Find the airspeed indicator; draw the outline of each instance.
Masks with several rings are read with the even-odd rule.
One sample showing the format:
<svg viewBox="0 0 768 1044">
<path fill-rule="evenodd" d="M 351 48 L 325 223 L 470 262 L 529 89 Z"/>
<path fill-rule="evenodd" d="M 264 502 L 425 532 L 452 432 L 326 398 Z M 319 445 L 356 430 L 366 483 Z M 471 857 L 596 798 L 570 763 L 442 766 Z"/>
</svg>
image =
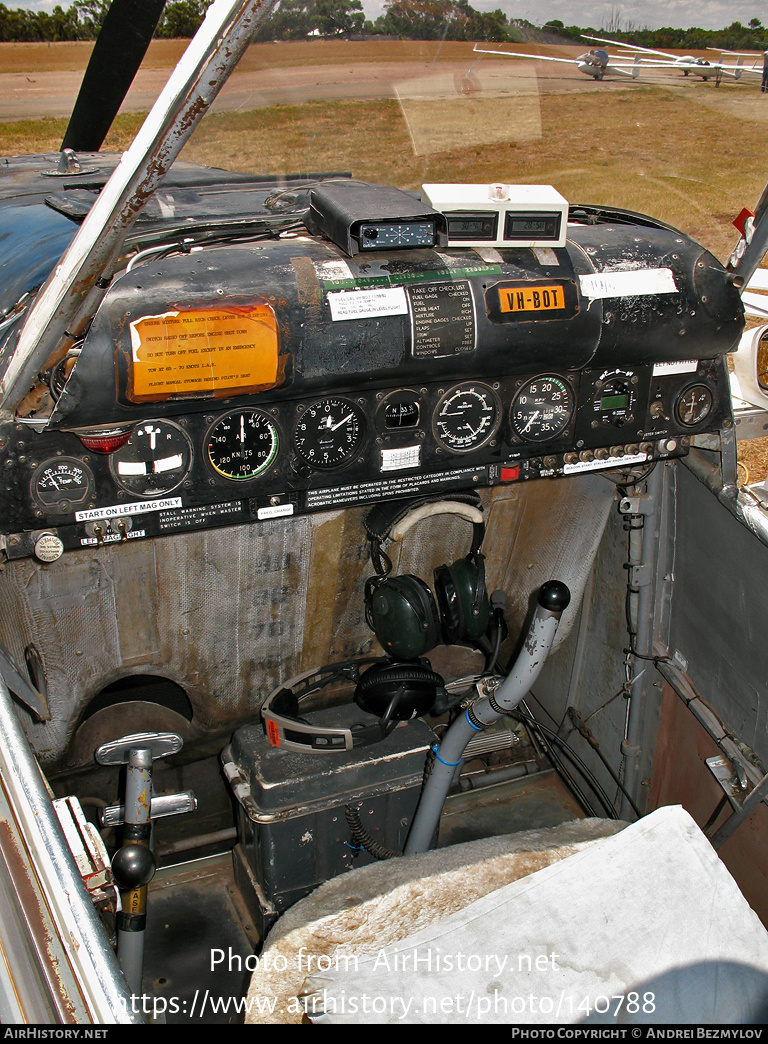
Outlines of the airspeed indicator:
<svg viewBox="0 0 768 1044">
<path fill-rule="evenodd" d="M 279 446 L 279 440 L 276 426 L 268 414 L 258 409 L 240 409 L 224 415 L 213 424 L 208 433 L 205 444 L 208 461 L 217 474 L 228 480 L 243 481 L 255 478 L 265 472 L 275 461 Z"/>
</svg>

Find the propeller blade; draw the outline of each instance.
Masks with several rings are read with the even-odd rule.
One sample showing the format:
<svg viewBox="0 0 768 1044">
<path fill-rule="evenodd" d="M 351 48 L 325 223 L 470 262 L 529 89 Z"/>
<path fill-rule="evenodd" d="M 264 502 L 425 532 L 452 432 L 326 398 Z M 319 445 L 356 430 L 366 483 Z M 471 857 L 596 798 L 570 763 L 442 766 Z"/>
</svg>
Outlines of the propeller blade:
<svg viewBox="0 0 768 1044">
<path fill-rule="evenodd" d="M 113 0 L 95 43 L 61 148 L 77 151 L 98 151 L 102 144 L 139 68 L 163 11 L 165 0 Z"/>
</svg>

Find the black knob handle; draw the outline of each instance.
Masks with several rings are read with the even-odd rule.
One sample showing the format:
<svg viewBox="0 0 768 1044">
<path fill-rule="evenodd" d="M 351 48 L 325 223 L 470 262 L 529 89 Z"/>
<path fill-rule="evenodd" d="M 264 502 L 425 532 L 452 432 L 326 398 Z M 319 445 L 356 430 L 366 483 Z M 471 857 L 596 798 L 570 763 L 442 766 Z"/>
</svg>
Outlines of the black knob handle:
<svg viewBox="0 0 768 1044">
<path fill-rule="evenodd" d="M 541 607 L 549 611 L 562 613 L 567 607 L 570 601 L 570 592 L 567 586 L 560 581 L 554 580 L 544 582 L 539 591 L 538 598 L 538 602 Z"/>
<path fill-rule="evenodd" d="M 154 856 L 151 850 L 143 845 L 128 844 L 117 850 L 112 859 L 111 866 L 116 881 L 121 890 L 127 891 L 139 888 L 149 883 L 154 875 L 156 867 Z"/>
</svg>

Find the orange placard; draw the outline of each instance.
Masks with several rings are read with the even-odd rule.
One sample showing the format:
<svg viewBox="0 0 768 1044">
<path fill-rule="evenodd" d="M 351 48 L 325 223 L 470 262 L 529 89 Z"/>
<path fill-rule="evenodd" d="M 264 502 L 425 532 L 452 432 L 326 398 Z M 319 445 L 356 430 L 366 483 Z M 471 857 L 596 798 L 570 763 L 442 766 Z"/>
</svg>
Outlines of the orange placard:
<svg viewBox="0 0 768 1044">
<path fill-rule="evenodd" d="M 189 396 L 265 390 L 277 385 L 279 377 L 279 331 L 274 309 L 265 301 L 254 305 L 239 307 L 213 307 L 145 316 L 130 323 L 132 365 L 129 397 L 134 401 L 159 400 L 174 396 Z"/>
<path fill-rule="evenodd" d="M 518 312 L 560 310 L 565 308 L 565 295 L 563 287 L 558 284 L 538 284 L 528 287 L 520 285 L 513 288 L 499 287 L 499 300 L 501 312 Z"/>
</svg>

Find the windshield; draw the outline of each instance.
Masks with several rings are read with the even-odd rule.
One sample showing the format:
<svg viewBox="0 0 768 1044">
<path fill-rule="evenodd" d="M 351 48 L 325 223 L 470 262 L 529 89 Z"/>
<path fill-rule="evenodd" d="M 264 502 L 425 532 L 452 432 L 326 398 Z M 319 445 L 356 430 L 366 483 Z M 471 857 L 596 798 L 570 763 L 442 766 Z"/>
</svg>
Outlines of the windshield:
<svg viewBox="0 0 768 1044">
<path fill-rule="evenodd" d="M 722 51 L 671 48 L 657 55 L 598 39 L 581 39 L 574 29 L 542 31 L 525 22 L 478 21 L 476 39 L 399 39 L 391 35 L 313 30 L 301 39 L 267 39 L 279 33 L 281 16 L 297 34 L 295 5 L 284 4 L 250 47 L 182 153 L 183 160 L 265 177 L 302 173 L 345 172 L 365 181 L 417 191 L 424 185 L 550 185 L 570 203 L 640 212 L 682 230 L 726 262 L 739 236 L 732 224 L 744 207 L 754 207 L 766 182 L 765 139 L 768 105 L 760 88 L 763 53 L 755 49 L 731 56 Z M 58 151 L 92 44 L 83 42 L 1 44 L 7 89 L 0 95 L 0 151 L 6 155 Z M 189 41 L 155 38 L 102 149 L 124 151 Z"/>
</svg>

